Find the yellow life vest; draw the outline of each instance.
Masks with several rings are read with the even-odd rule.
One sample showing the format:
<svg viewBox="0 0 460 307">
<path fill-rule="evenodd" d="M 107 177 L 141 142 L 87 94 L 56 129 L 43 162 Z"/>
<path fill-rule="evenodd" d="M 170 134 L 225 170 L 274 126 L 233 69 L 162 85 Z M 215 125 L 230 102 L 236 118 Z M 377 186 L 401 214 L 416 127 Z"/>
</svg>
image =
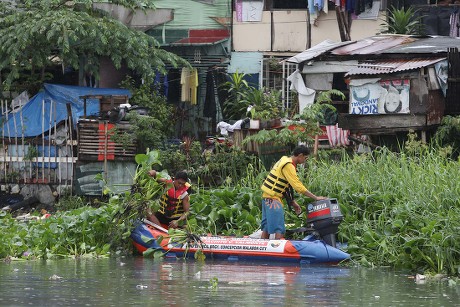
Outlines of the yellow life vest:
<svg viewBox="0 0 460 307">
<path fill-rule="evenodd" d="M 292 158 L 283 156 L 273 167 L 263 183 L 261 187 L 262 191 L 272 197 L 277 197 L 281 199 L 283 198 L 283 194 L 287 189 L 290 185 L 286 178 L 282 172 L 283 169 L 287 164 L 292 163 Z"/>
</svg>

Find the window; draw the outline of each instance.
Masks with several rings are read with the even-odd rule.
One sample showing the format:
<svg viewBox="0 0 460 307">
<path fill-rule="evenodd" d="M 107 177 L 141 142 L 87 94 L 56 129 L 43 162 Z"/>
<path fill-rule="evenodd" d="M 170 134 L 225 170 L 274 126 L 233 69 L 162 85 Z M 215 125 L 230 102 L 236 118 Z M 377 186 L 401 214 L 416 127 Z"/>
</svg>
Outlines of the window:
<svg viewBox="0 0 460 307">
<path fill-rule="evenodd" d="M 274 9 L 307 9 L 308 5 L 306 0 L 266 0 L 266 8 L 267 10 Z"/>
</svg>

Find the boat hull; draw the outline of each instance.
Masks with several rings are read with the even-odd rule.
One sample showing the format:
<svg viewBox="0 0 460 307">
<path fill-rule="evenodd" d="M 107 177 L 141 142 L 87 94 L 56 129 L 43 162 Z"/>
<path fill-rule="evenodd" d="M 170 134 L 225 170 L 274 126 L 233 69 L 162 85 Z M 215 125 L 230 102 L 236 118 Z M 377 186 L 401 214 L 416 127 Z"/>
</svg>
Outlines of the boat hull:
<svg viewBox="0 0 460 307">
<path fill-rule="evenodd" d="M 305 263 L 337 263 L 344 260 L 349 259 L 350 255 L 337 248 L 327 245 L 324 241 L 315 239 L 293 240 L 279 240 L 257 239 L 247 237 L 239 238 L 235 237 L 213 236 L 204 236 L 200 237 L 203 244 L 199 246 L 195 244 L 188 245 L 184 244 L 178 244 L 170 241 L 168 234 L 148 225 L 141 223 L 135 228 L 131 234 L 131 238 L 135 247 L 138 252 L 143 253 L 151 249 L 164 251 L 166 257 L 193 257 L 196 251 L 200 249 L 205 254 L 207 258 L 233 261 L 246 260 L 260 260 L 278 262 Z M 157 240 L 160 236 L 163 238 L 160 245 Z"/>
</svg>

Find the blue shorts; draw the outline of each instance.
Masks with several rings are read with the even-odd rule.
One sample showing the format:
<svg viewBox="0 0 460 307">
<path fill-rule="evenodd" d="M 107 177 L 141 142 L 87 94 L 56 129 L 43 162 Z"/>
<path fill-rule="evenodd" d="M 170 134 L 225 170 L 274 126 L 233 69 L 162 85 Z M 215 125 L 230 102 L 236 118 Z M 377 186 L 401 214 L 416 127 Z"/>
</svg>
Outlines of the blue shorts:
<svg viewBox="0 0 460 307">
<path fill-rule="evenodd" d="M 270 234 L 278 233 L 285 234 L 285 228 L 284 209 L 282 203 L 277 200 L 269 198 L 263 198 L 262 203 L 262 213 L 261 230 L 269 233 Z"/>
</svg>

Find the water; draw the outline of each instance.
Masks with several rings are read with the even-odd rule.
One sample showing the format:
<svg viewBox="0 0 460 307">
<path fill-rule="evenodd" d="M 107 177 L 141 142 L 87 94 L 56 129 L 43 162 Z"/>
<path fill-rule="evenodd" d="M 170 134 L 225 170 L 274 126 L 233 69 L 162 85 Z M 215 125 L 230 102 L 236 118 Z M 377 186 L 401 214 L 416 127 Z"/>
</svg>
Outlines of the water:
<svg viewBox="0 0 460 307">
<path fill-rule="evenodd" d="M 194 261 L 145 259 L 140 256 L 114 259 L 93 259 L 42 261 L 26 261 L 6 263 L 0 263 L 0 306 L 180 306 L 358 306 L 459 306 L 460 286 L 449 286 L 446 281 L 432 281 L 418 284 L 411 276 L 389 270 L 376 270 L 330 266 L 267 265 L 266 263 L 214 262 L 207 260 L 203 263 Z"/>
</svg>

